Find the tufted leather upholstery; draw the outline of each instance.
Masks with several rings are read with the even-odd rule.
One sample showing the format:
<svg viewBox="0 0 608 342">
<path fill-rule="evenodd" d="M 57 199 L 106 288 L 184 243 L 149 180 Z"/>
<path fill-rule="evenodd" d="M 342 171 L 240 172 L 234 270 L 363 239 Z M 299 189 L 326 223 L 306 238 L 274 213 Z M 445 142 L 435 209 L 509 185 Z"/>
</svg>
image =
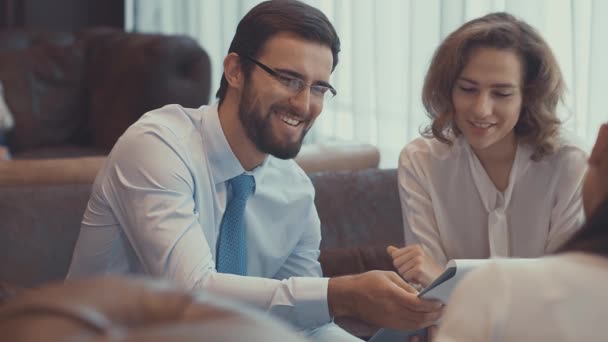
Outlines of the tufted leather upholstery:
<svg viewBox="0 0 608 342">
<path fill-rule="evenodd" d="M 127 33 L 114 29 L 96 28 L 74 33 L 57 33 L 24 29 L 0 30 L 0 78 L 5 88 L 5 99 L 14 116 L 15 126 L 8 139 L 14 158 L 53 158 L 98 155 L 107 153 L 124 130 L 145 112 L 169 103 L 178 103 L 188 107 L 195 107 L 208 103 L 210 88 L 210 62 L 208 56 L 194 40 L 188 37 L 153 34 Z"/>
</svg>

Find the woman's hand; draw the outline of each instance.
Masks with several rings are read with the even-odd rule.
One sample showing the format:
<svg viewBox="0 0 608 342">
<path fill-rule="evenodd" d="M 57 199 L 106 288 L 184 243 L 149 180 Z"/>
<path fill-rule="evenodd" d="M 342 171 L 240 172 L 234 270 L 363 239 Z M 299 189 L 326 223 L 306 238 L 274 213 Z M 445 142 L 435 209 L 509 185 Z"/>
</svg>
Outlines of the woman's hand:
<svg viewBox="0 0 608 342">
<path fill-rule="evenodd" d="M 393 260 L 393 264 L 398 271 L 398 272 L 407 282 L 420 284 L 424 287 L 428 286 L 431 282 L 443 272 L 443 267 L 439 265 L 428 255 L 424 251 L 421 245 L 412 245 L 401 248 L 397 248 L 393 246 L 387 247 L 387 251 Z"/>
</svg>

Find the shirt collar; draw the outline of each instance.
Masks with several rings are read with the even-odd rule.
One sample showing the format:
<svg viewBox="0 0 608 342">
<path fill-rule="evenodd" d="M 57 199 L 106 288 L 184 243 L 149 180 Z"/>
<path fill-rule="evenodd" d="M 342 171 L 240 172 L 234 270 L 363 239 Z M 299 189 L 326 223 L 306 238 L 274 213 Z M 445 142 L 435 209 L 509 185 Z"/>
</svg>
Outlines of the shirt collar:
<svg viewBox="0 0 608 342">
<path fill-rule="evenodd" d="M 504 200 L 501 206 L 505 207 L 509 204 L 514 185 L 519 177 L 525 173 L 531 162 L 532 149 L 529 145 L 518 140 L 516 151 L 512 166 L 510 171 L 508 187 L 504 192 L 499 192 L 490 178 L 487 172 L 476 155 L 468 142 L 461 136 L 460 143 L 464 148 L 468 155 L 468 161 L 473 178 L 483 202 L 486 210 L 491 211 L 495 209 L 497 199 L 496 194 L 500 194 Z M 495 191 L 488 191 L 492 189 Z"/>
<path fill-rule="evenodd" d="M 208 106 L 203 106 L 200 108 L 203 112 L 201 123 L 201 133 L 207 154 L 209 164 L 215 184 L 223 183 L 241 174 L 246 173 L 254 176 L 257 185 L 261 182 L 265 167 L 271 157 L 267 157 L 262 164 L 251 171 L 246 171 L 242 166 L 230 147 L 220 123 L 218 108 L 219 103 L 217 102 Z"/>
</svg>

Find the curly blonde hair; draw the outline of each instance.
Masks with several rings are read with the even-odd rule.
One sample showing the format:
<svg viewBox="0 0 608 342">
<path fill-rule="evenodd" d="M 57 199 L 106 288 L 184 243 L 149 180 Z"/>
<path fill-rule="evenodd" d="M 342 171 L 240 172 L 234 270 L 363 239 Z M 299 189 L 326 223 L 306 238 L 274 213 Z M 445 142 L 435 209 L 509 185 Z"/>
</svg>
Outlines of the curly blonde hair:
<svg viewBox="0 0 608 342">
<path fill-rule="evenodd" d="M 547 43 L 533 27 L 509 14 L 500 12 L 491 14 L 469 21 L 453 32 L 442 42 L 435 52 L 425 79 L 422 95 L 422 102 L 433 123 L 423 130 L 422 135 L 428 138 L 434 138 L 446 144 L 453 144 L 450 136 L 458 136 L 462 134 L 453 122 L 454 110 L 452 91 L 457 79 L 467 63 L 472 49 L 486 47 L 515 52 L 521 60 L 524 72 L 522 92 L 523 98 L 520 116 L 514 130 L 517 137 L 535 147 L 532 159 L 537 160 L 554 152 L 558 144 L 561 121 L 557 118 L 556 110 L 558 103 L 563 100 L 565 86 L 559 66 L 556 59 Z"/>
</svg>

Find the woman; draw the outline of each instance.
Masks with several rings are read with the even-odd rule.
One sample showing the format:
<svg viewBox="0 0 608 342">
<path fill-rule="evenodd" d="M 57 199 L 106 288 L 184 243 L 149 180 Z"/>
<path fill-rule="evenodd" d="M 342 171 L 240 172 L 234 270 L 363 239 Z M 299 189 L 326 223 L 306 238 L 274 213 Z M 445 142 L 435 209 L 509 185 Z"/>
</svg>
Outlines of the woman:
<svg viewBox="0 0 608 342">
<path fill-rule="evenodd" d="M 606 341 L 605 318 L 608 314 L 608 306 L 602 304 L 608 279 L 608 164 L 608 126 L 603 124 L 590 159 L 583 192 L 584 207 L 589 219 L 584 227 L 560 250 L 560 254 L 535 260 L 526 265 L 512 264 L 507 260 L 498 261 L 472 272 L 459 285 L 450 299 L 435 342 L 454 341 Z"/>
<path fill-rule="evenodd" d="M 506 13 L 494 13 L 468 22 L 447 37 L 436 50 L 426 77 L 423 92 L 423 103 L 433 121 L 424 134 L 425 138 L 418 138 L 406 146 L 400 155 L 398 178 L 407 247 L 399 249 L 391 246 L 388 250 L 399 273 L 408 281 L 426 286 L 439 274 L 448 260 L 458 258 L 516 257 L 537 257 L 554 251 L 569 238 L 582 223 L 583 217 L 580 193 L 586 158 L 583 151 L 559 139 L 561 121 L 556 116 L 556 108 L 564 93 L 564 85 L 558 64 L 548 45 L 531 26 Z"/>
</svg>

